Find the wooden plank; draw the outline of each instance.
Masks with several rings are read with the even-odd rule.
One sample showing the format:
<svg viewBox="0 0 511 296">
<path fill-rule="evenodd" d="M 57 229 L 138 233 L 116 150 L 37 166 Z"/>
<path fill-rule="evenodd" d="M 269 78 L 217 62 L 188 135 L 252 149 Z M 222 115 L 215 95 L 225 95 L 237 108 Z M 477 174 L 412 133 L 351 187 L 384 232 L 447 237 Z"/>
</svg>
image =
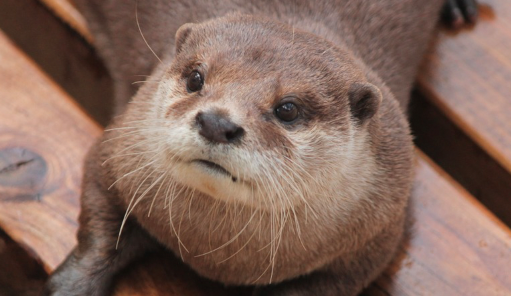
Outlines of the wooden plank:
<svg viewBox="0 0 511 296">
<path fill-rule="evenodd" d="M 431 100 L 435 104 L 468 135 L 483 148 L 506 169 L 511 172 L 511 29 L 511 1 L 505 0 L 482 0 L 483 4 L 480 10 L 480 21 L 472 28 L 456 33 L 443 30 L 439 35 L 433 51 L 426 59 L 419 78 L 419 86 Z"/>
<path fill-rule="evenodd" d="M 79 209 L 78 198 L 80 189 L 82 164 L 85 153 L 96 137 L 100 135 L 100 127 L 89 118 L 68 95 L 49 79 L 43 73 L 36 65 L 25 56 L 0 31 L 0 226 L 12 238 L 20 244 L 42 263 L 47 272 L 51 271 L 60 263 L 75 244 L 76 221 Z"/>
</svg>

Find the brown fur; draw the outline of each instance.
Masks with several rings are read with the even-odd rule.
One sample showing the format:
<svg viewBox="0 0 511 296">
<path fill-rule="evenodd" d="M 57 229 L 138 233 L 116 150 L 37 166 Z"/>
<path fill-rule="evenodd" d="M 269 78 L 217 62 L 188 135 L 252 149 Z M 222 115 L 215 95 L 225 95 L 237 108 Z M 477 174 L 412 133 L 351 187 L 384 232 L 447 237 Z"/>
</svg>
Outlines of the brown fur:
<svg viewBox="0 0 511 296">
<path fill-rule="evenodd" d="M 114 0 L 76 1 L 89 19 L 100 50 L 116 82 L 118 116 L 88 156 L 83 192 L 78 246 L 51 278 L 47 292 L 52 295 L 105 295 L 112 276 L 134 258 L 161 245 L 171 250 L 202 276 L 230 285 L 255 285 L 258 295 L 354 295 L 370 283 L 391 259 L 402 236 L 412 176 L 412 144 L 403 110 L 420 60 L 432 31 L 443 1 L 386 0 L 380 1 L 229 1 L 220 5 L 191 1 L 139 1 L 138 6 Z M 175 182 L 175 187 L 166 186 L 177 176 L 165 171 L 177 170 L 190 154 L 207 155 L 217 161 L 219 153 L 230 155 L 238 152 L 268 153 L 275 162 L 268 165 L 269 174 L 289 193 L 289 201 L 263 199 L 237 200 L 235 196 L 220 196 L 223 188 L 207 177 Z M 240 142 L 223 146 L 206 144 L 202 138 L 190 135 L 201 149 L 183 154 L 171 145 L 177 124 L 194 133 L 198 128 L 192 119 L 197 111 L 206 112 L 213 110 L 244 128 L 246 133 Z M 289 125 L 280 123 L 271 111 L 288 95 L 293 95 L 301 109 L 299 120 Z M 258 179 L 243 171 L 252 165 L 242 159 L 221 164 L 238 178 L 235 186 L 261 186 Z M 198 67 L 205 75 L 205 87 L 198 93 L 188 93 L 185 86 L 187 73 Z M 135 75 L 151 73 L 151 77 L 137 92 L 131 104 L 125 104 L 137 90 L 132 84 Z M 161 60 L 156 59 L 140 36 L 135 15 L 146 40 Z M 296 170 L 285 176 L 278 164 L 284 164 Z M 291 193 L 303 190 L 304 200 L 295 200 Z M 314 152 L 308 155 L 300 149 L 308 143 Z M 285 179 L 298 179 L 293 188 L 285 185 Z M 123 221 L 126 210 L 133 210 L 125 225 Z M 185 182 L 198 182 L 197 191 Z M 297 168 L 296 162 L 303 163 L 303 172 Z M 116 250 L 119 228 L 123 230 Z M 308 195 L 306 190 L 324 190 Z M 270 199 L 272 190 L 264 185 Z"/>
</svg>

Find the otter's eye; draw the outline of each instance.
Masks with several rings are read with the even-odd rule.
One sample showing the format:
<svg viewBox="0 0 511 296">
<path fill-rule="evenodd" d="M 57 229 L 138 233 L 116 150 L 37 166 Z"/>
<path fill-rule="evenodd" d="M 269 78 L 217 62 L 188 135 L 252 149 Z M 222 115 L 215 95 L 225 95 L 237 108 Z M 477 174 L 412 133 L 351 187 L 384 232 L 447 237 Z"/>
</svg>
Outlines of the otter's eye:
<svg viewBox="0 0 511 296">
<path fill-rule="evenodd" d="M 275 113 L 277 117 L 281 120 L 285 122 L 291 122 L 295 120 L 298 116 L 298 108 L 295 104 L 291 102 L 288 102 L 278 106 L 275 110 Z"/>
<path fill-rule="evenodd" d="M 187 91 L 191 93 L 192 92 L 196 92 L 201 90 L 204 83 L 202 75 L 197 71 L 195 70 L 191 72 L 191 73 L 187 80 Z"/>
</svg>

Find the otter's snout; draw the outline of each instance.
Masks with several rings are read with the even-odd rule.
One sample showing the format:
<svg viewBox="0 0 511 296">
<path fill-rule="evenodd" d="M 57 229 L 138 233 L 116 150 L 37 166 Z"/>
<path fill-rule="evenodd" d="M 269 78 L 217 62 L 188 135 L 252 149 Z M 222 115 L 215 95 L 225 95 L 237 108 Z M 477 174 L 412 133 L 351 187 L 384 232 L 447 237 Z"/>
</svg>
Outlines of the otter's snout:
<svg viewBox="0 0 511 296">
<path fill-rule="evenodd" d="M 199 130 L 199 134 L 209 141 L 215 143 L 229 144 L 241 139 L 245 132 L 243 128 L 234 123 L 228 118 L 224 115 L 215 112 L 213 113 L 207 113 L 199 112 L 196 117 L 196 121 Z"/>
</svg>

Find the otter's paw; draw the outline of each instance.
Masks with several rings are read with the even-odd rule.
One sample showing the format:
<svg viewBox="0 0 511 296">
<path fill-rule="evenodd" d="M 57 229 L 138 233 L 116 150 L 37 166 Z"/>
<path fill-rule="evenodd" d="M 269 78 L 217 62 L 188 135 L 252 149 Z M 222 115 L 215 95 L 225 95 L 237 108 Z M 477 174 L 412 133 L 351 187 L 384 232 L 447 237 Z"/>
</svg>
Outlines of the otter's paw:
<svg viewBox="0 0 511 296">
<path fill-rule="evenodd" d="M 52 280 L 45 285 L 42 291 L 41 296 L 107 296 L 109 291 L 107 289 L 94 287 L 89 281 L 89 283 L 81 282 L 83 283 L 77 282 L 72 283 L 70 282 L 63 283 Z"/>
<path fill-rule="evenodd" d="M 77 264 L 76 258 L 71 255 L 49 278 L 45 285 L 41 294 L 43 296 L 106 296 L 110 294 L 110 280 L 113 278 L 108 274 L 97 270 L 97 269 L 85 268 L 83 267 L 91 267 L 84 264 Z"/>
<path fill-rule="evenodd" d="M 443 8 L 442 14 L 442 18 L 443 22 L 457 29 L 467 23 L 474 23 L 478 17 L 478 13 L 477 0 L 447 0 Z"/>
</svg>

